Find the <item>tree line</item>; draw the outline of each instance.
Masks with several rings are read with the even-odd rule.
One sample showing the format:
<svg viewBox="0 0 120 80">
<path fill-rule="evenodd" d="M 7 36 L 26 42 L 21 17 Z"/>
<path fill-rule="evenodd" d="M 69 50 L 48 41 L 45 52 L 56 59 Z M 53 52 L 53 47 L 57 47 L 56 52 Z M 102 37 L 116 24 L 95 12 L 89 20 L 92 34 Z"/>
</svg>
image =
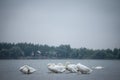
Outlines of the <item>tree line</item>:
<svg viewBox="0 0 120 80">
<path fill-rule="evenodd" d="M 71 48 L 70 45 L 61 45 L 56 47 L 56 46 L 41 45 L 37 44 L 27 43 L 5 43 L 1 42 L 0 45 L 0 59 L 120 59 L 120 47 L 119 49 L 117 48 L 112 49 L 114 50 L 108 49 L 98 49 L 96 50 L 84 48 Z"/>
</svg>

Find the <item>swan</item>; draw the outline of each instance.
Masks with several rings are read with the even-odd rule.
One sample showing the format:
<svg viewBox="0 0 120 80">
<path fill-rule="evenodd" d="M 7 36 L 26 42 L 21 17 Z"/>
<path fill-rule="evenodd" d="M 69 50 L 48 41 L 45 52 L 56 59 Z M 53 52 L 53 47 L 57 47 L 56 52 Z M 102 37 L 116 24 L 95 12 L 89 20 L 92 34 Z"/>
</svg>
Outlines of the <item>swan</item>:
<svg viewBox="0 0 120 80">
<path fill-rule="evenodd" d="M 48 69 L 53 72 L 57 73 L 61 73 L 65 71 L 66 69 L 64 68 L 66 67 L 61 64 L 57 64 L 57 65 L 53 63 L 49 63 L 48 65 Z"/>
<path fill-rule="evenodd" d="M 60 66 L 64 66 L 65 67 L 62 63 L 58 63 L 57 65 Z"/>
<path fill-rule="evenodd" d="M 70 62 L 66 62 L 66 70 L 70 71 L 70 72 L 74 73 L 78 72 L 78 70 L 77 65 L 73 64 L 70 64 Z"/>
<path fill-rule="evenodd" d="M 77 64 L 78 71 L 79 71 L 84 74 L 87 74 L 93 72 L 91 71 L 93 70 L 88 67 L 80 63 Z"/>
<path fill-rule="evenodd" d="M 95 69 L 101 69 L 105 68 L 101 66 L 98 66 L 94 67 L 91 68 Z"/>
<path fill-rule="evenodd" d="M 24 73 L 26 74 L 30 74 L 36 71 L 37 70 L 27 65 L 25 65 L 21 67 L 20 68 L 19 70 Z"/>
</svg>

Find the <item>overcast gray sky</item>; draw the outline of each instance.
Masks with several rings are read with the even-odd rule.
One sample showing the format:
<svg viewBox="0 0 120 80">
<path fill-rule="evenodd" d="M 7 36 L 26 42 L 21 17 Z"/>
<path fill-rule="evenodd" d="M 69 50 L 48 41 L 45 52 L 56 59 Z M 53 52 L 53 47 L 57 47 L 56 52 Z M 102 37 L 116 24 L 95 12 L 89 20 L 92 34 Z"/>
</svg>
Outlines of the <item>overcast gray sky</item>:
<svg viewBox="0 0 120 80">
<path fill-rule="evenodd" d="M 61 44 L 69 44 L 74 48 L 87 47 L 85 48 L 101 49 L 112 48 L 110 49 L 116 48 L 120 48 L 120 0 L 0 0 L 0 42 L 16 42 L 14 43 L 22 42 L 29 42 L 37 44 L 37 43 L 42 44 L 47 44 L 51 46 L 57 46 Z"/>
</svg>

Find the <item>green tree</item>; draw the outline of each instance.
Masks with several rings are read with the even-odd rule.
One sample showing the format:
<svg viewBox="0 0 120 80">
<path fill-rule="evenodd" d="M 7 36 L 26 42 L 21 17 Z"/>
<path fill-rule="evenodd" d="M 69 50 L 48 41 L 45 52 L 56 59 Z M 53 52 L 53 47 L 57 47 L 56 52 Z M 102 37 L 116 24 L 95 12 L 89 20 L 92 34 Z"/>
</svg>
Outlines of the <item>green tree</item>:
<svg viewBox="0 0 120 80">
<path fill-rule="evenodd" d="M 15 46 L 13 47 L 9 50 L 9 51 L 11 58 L 17 59 L 18 58 L 24 56 L 24 52 L 19 48 L 21 47 Z"/>
<path fill-rule="evenodd" d="M 3 49 L 1 50 L 0 51 L 0 59 L 6 59 L 10 58 L 9 50 L 7 49 Z"/>
</svg>

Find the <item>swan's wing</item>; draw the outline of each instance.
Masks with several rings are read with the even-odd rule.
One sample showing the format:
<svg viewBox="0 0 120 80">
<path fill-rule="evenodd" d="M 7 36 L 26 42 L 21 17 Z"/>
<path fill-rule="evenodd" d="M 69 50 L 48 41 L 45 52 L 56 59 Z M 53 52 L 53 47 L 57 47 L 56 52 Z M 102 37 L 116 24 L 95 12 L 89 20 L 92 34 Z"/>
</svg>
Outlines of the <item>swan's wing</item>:
<svg viewBox="0 0 120 80">
<path fill-rule="evenodd" d="M 26 65 L 23 66 L 19 68 L 20 71 L 26 67 Z"/>
<path fill-rule="evenodd" d="M 25 67 L 20 70 L 20 71 L 24 73 L 28 73 L 28 68 Z"/>
<path fill-rule="evenodd" d="M 61 66 L 56 66 L 58 65 L 54 66 L 49 66 L 48 69 L 53 72 L 60 73 L 65 71 L 65 68 Z"/>
<path fill-rule="evenodd" d="M 77 72 L 77 66 L 75 65 L 68 65 L 67 67 L 67 71 L 68 70 L 71 72 Z"/>
<path fill-rule="evenodd" d="M 35 72 L 37 70 L 29 66 L 28 68 L 30 71 L 30 73 Z"/>
<path fill-rule="evenodd" d="M 23 66 L 19 68 L 20 71 L 25 67 Z"/>
<path fill-rule="evenodd" d="M 93 72 L 91 71 L 93 70 L 88 67 L 79 63 L 80 64 L 77 64 L 78 69 L 79 71 L 88 73 Z"/>
<path fill-rule="evenodd" d="M 64 66 L 56 66 L 56 68 L 58 71 L 59 72 L 64 72 L 66 70 Z"/>
<path fill-rule="evenodd" d="M 56 68 L 52 66 L 49 66 L 48 69 L 53 72 L 57 72 Z"/>
</svg>

